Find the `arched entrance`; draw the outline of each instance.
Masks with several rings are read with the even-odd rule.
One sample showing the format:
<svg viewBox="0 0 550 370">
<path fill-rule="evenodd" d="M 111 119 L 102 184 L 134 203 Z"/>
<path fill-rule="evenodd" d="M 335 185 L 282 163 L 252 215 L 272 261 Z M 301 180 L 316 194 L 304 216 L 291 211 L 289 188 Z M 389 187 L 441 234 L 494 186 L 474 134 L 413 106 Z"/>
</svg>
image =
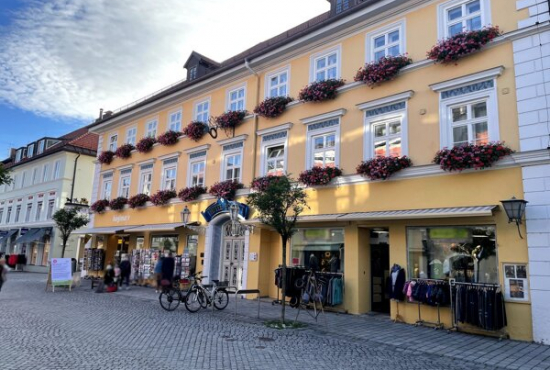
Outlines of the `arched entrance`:
<svg viewBox="0 0 550 370">
<path fill-rule="evenodd" d="M 240 289 L 243 287 L 243 274 L 246 255 L 245 231 L 241 227 L 235 234 L 235 230 L 232 230 L 232 226 L 231 222 L 227 222 L 222 226 L 223 230 L 222 246 L 221 251 L 222 256 L 220 266 L 220 272 L 219 276 L 221 281 L 228 281 L 230 286 Z"/>
</svg>

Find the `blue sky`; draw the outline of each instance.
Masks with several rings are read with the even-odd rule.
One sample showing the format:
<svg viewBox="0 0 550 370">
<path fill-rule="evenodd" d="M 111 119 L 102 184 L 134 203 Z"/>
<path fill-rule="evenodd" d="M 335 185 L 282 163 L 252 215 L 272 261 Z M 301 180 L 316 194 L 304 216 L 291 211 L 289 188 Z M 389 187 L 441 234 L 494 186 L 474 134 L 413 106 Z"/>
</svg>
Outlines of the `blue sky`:
<svg viewBox="0 0 550 370">
<path fill-rule="evenodd" d="M 60 0 L 0 0 L 0 158 L 5 158 L 10 147 L 19 147 L 44 136 L 59 136 L 91 122 L 97 117 L 100 108 L 114 110 L 184 78 L 185 74 L 182 66 L 191 52 L 195 50 L 215 60 L 223 61 L 239 52 L 328 10 L 330 4 L 325 0 L 208 0 Z"/>
</svg>

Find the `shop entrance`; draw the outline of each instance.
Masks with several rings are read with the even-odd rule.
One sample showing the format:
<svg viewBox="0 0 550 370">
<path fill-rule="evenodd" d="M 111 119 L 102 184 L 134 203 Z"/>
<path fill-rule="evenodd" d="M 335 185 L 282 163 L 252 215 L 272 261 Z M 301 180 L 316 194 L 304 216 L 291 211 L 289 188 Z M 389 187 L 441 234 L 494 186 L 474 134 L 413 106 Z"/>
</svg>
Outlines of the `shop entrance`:
<svg viewBox="0 0 550 370">
<path fill-rule="evenodd" d="M 387 292 L 387 282 L 390 272 L 389 243 L 389 233 L 387 229 L 377 228 L 372 230 L 370 235 L 371 243 L 371 303 L 371 311 L 380 313 L 389 314 L 390 312 L 390 298 Z"/>
<path fill-rule="evenodd" d="M 245 258 L 245 232 L 243 227 L 237 236 L 232 236 L 232 227 L 231 222 L 227 222 L 223 227 L 222 254 L 220 281 L 228 281 L 231 287 L 237 287 L 237 289 L 241 289 L 243 285 L 243 269 Z"/>
</svg>

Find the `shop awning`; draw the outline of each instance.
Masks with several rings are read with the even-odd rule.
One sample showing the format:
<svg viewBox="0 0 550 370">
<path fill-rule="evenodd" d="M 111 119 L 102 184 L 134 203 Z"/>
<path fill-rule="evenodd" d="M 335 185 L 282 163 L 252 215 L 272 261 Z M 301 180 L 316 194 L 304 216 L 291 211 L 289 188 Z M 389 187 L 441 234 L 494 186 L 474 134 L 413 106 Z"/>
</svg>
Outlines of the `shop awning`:
<svg viewBox="0 0 550 370">
<path fill-rule="evenodd" d="M 29 229 L 26 233 L 20 236 L 15 240 L 15 244 L 20 244 L 27 243 L 29 239 L 30 239 L 34 236 L 32 235 L 36 233 L 41 229 L 35 228 L 31 229 Z"/>
<path fill-rule="evenodd" d="M 130 228 L 126 228 L 125 227 L 124 232 L 134 232 L 157 231 L 175 231 L 176 228 L 183 227 L 185 226 L 185 224 L 180 222 L 181 223 L 174 223 L 158 224 L 144 225 Z"/>
<path fill-rule="evenodd" d="M 11 229 L 5 236 L 5 237 L 0 240 L 0 246 L 6 246 L 8 241 L 15 235 L 19 232 L 19 229 Z"/>
<path fill-rule="evenodd" d="M 125 230 L 129 230 L 133 228 L 139 227 L 139 225 L 135 225 L 137 226 L 122 226 L 108 227 L 86 228 L 82 228 L 77 230 L 72 233 L 74 234 L 112 234 L 121 233 L 125 231 Z"/>
</svg>

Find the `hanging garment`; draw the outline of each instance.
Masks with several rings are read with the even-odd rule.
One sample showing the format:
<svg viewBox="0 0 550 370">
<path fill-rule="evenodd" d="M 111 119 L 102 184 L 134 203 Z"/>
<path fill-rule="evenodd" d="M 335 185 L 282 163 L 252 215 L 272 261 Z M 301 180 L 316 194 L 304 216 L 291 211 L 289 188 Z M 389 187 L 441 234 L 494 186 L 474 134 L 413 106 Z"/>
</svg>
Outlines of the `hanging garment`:
<svg viewBox="0 0 550 370">
<path fill-rule="evenodd" d="M 386 280 L 386 292 L 390 299 L 400 300 L 404 299 L 403 289 L 406 280 L 405 275 L 405 270 L 398 265 L 394 265 L 391 270 L 390 276 Z"/>
</svg>

